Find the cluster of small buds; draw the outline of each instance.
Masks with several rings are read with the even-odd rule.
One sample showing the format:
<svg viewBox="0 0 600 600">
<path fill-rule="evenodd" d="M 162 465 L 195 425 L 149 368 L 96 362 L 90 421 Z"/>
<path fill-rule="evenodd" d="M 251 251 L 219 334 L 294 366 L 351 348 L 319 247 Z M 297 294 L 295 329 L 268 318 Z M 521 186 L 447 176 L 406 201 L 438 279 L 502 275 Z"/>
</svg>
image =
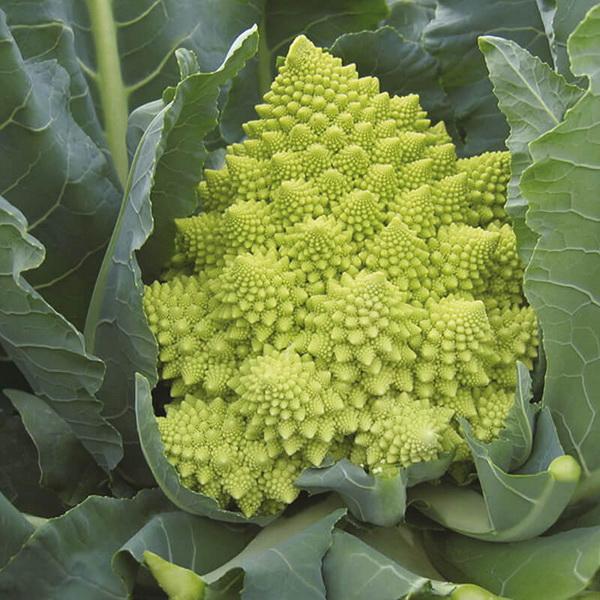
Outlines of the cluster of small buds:
<svg viewBox="0 0 600 600">
<path fill-rule="evenodd" d="M 531 366 L 537 352 L 537 324 L 521 293 L 522 270 L 514 236 L 503 207 L 510 174 L 509 153 L 495 152 L 460 160 L 442 122 L 432 126 L 416 95 L 397 97 L 380 91 L 377 78 L 359 77 L 354 66 L 343 63 L 301 36 L 294 41 L 262 103 L 256 107 L 258 118 L 243 125 L 247 139 L 228 148 L 223 169 L 207 171 L 199 187 L 200 213 L 177 221 L 176 250 L 161 282 L 147 287 L 144 307 L 159 346 L 161 377 L 172 382 L 173 401 L 166 416 L 158 418 L 167 456 L 176 467 L 184 484 L 248 515 L 274 512 L 297 497 L 294 481 L 303 468 L 330 458 L 346 457 L 372 471 L 432 460 L 444 452 L 455 452 L 456 461 L 469 458 L 457 419 L 468 419 L 476 436 L 487 441 L 498 435 L 513 403 L 516 360 Z"/>
</svg>

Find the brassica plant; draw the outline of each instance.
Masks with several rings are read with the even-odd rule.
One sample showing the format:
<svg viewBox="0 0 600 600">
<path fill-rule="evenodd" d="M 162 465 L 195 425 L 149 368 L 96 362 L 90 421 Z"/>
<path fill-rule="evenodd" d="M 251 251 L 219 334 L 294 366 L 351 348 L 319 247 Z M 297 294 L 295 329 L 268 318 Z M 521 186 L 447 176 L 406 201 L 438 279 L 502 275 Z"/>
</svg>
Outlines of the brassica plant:
<svg viewBox="0 0 600 600">
<path fill-rule="evenodd" d="M 596 195 L 598 171 L 600 11 L 595 2 L 516 0 L 333 0 L 304 2 L 225 0 L 118 2 L 107 0 L 0 0 L 0 149 L 0 278 L 0 596 L 8 598 L 331 600 L 423 598 L 549 600 L 596 597 L 600 592 L 600 289 L 600 208 Z"/>
</svg>

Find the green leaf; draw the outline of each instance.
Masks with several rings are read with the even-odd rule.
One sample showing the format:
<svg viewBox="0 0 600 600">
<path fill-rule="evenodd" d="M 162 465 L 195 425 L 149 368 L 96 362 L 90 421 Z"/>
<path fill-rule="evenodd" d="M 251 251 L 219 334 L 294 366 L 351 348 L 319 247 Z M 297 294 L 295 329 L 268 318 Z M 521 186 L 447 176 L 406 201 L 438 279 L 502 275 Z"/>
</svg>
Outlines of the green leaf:
<svg viewBox="0 0 600 600">
<path fill-rule="evenodd" d="M 0 595 L 13 600 L 30 600 L 34 598 L 60 598 L 64 600 L 79 600 L 83 598 L 99 600 L 129 599 L 129 592 L 123 582 L 111 568 L 111 556 L 154 515 L 169 509 L 169 504 L 158 490 L 145 490 L 131 500 L 92 496 L 65 514 L 49 521 L 34 532 L 11 562 L 0 573 Z"/>
<path fill-rule="evenodd" d="M 385 24 L 393 27 L 401 35 L 405 38 L 416 42 L 421 40 L 425 28 L 434 17 L 436 5 L 436 0 L 396 0 L 391 3 L 389 17 L 385 20 Z"/>
<path fill-rule="evenodd" d="M 166 145 L 155 171 L 151 197 L 154 225 L 153 233 L 139 253 L 139 261 L 146 280 L 153 280 L 158 277 L 173 252 L 175 233 L 175 218 L 188 216 L 194 212 L 198 205 L 196 189 L 202 175 L 201 168 L 207 159 L 208 151 L 203 140 L 217 124 L 218 116 L 217 103 L 219 87 L 238 72 L 249 58 L 255 54 L 258 47 L 258 36 L 254 28 L 235 42 L 227 56 L 226 61 L 219 71 L 207 74 L 197 73 L 198 66 L 194 55 L 184 50 L 178 50 L 177 57 L 180 65 L 181 81 L 175 89 L 172 107 L 165 114 L 164 129 L 169 132 Z"/>
<path fill-rule="evenodd" d="M 128 111 L 159 97 L 166 86 L 176 84 L 179 79 L 174 50 L 182 47 L 197 53 L 201 70 L 212 71 L 218 67 L 232 42 L 241 32 L 260 20 L 262 13 L 261 2 L 241 2 L 237 0 L 164 0 L 160 2 L 114 2 L 107 0 L 39 0 L 24 3 L 19 0 L 2 0 L 0 5 L 7 13 L 15 35 L 27 58 L 42 56 L 56 59 L 71 75 L 73 97 L 99 115 L 115 164 L 124 183 L 127 173 L 127 156 L 125 144 Z M 81 109 L 82 120 L 97 121 L 97 116 Z"/>
<path fill-rule="evenodd" d="M 403 521 L 406 507 L 406 488 L 421 482 L 440 478 L 448 468 L 452 457 L 448 456 L 428 463 L 421 463 L 413 465 L 407 469 L 397 470 L 389 474 L 372 475 L 367 473 L 359 466 L 353 464 L 344 458 L 333 465 L 321 468 L 310 468 L 305 470 L 296 481 L 296 485 L 312 494 L 318 494 L 333 491 L 338 493 L 353 515 L 362 521 L 384 527 L 394 525 Z"/>
<path fill-rule="evenodd" d="M 530 373 L 523 363 L 518 362 L 517 367 L 517 380 L 515 394 L 515 401 L 507 416 L 504 427 L 499 438 L 508 445 L 510 458 L 507 467 L 511 471 L 520 467 L 530 458 L 534 444 L 534 422 L 538 407 L 532 403 L 532 385 Z M 536 431 L 537 436 L 541 438 L 540 431 Z"/>
<path fill-rule="evenodd" d="M 479 38 L 479 46 L 484 55 L 499 107 L 512 129 L 506 143 L 512 158 L 512 176 L 508 188 L 507 211 L 512 219 L 513 227 L 517 236 L 519 251 L 524 264 L 528 263 L 538 238 L 527 226 L 525 222 L 527 203 L 519 188 L 521 174 L 532 162 L 528 144 L 557 125 L 566 112 L 581 96 L 582 90 L 567 83 L 563 77 L 555 72 L 546 64 L 511 41 L 489 36 Z"/>
<path fill-rule="evenodd" d="M 456 582 L 473 582 L 512 600 L 530 600 L 537 598 L 548 600 L 565 600 L 573 598 L 587 587 L 600 567 L 600 527 L 576 529 L 566 532 L 519 542 L 499 544 L 474 540 L 457 534 L 432 532 L 426 535 L 428 549 L 436 564 L 446 577 Z"/>
<path fill-rule="evenodd" d="M 275 517 L 256 517 L 248 520 L 240 513 L 227 510 L 220 508 L 215 500 L 187 488 L 181 485 L 176 469 L 168 461 L 165 455 L 164 450 L 153 409 L 151 393 L 149 382 L 144 376 L 137 374 L 136 379 L 135 404 L 138 432 L 142 450 L 148 465 L 156 481 L 168 498 L 179 508 L 194 515 L 207 516 L 214 519 L 237 523 L 253 523 L 264 525 L 272 521 Z"/>
<path fill-rule="evenodd" d="M 63 503 L 54 492 L 46 488 L 42 488 L 39 483 L 41 477 L 36 448 L 24 427 L 18 414 L 0 417 L 0 491 L 19 511 L 44 517 L 51 517 L 61 514 L 64 510 Z"/>
<path fill-rule="evenodd" d="M 417 574 L 373 548 L 363 541 L 348 533 L 336 530 L 333 535 L 333 542 L 324 559 L 323 570 L 328 600 L 361 600 L 367 598 L 375 598 L 379 600 L 396 600 L 400 598 L 413 597 L 429 592 L 434 596 L 448 597 L 456 586 L 440 581 L 435 581 Z"/>
<path fill-rule="evenodd" d="M 14 0 L 0 0 L 0 8 L 5 12 L 8 25 L 24 59 L 29 62 L 35 62 L 55 60 L 67 72 L 69 81 L 69 108 L 74 119 L 87 135 L 108 155 L 105 136 L 97 116 L 86 78 L 78 54 L 86 54 L 86 44 L 82 44 L 81 36 L 89 35 L 89 30 L 71 26 L 71 18 L 65 2 L 58 2 L 54 0 L 41 0 L 25 3 Z M 77 7 L 84 7 L 82 2 L 73 6 L 78 13 Z"/>
<path fill-rule="evenodd" d="M 0 380 L 1 384 L 0 391 L 0 422 L 4 416 L 15 414 L 15 410 L 10 401 L 4 393 L 4 389 L 8 387 L 28 390 L 30 389 L 26 380 L 12 360 L 7 355 L 0 345 Z"/>
<path fill-rule="evenodd" d="M 586 527 L 600 527 L 600 503 L 595 502 L 590 506 L 588 505 L 586 510 L 581 510 L 581 508 L 577 506 L 577 511 L 573 514 L 567 515 L 559 521 L 553 530 L 560 531 L 566 531 Z"/>
<path fill-rule="evenodd" d="M 427 26 L 424 35 L 425 48 L 440 62 L 442 85 L 448 95 L 454 110 L 458 128 L 464 130 L 465 140 L 462 154 L 471 155 L 485 151 L 503 149 L 508 132 L 507 124 L 498 109 L 483 59 L 477 47 L 477 37 L 484 34 L 491 34 L 512 39 L 545 61 L 550 61 L 550 53 L 539 11 L 535 0 L 497 0 L 483 3 L 478 0 L 438 0 L 435 16 Z"/>
<path fill-rule="evenodd" d="M 535 162 L 522 175 L 521 189 L 529 204 L 527 224 L 540 237 L 526 272 L 524 287 L 527 298 L 536 311 L 542 330 L 547 363 L 543 402 L 552 411 L 563 447 L 580 461 L 585 477 L 589 477 L 600 468 L 600 376 L 600 257 L 597 252 L 600 245 L 600 208 L 596 191 L 600 185 L 600 157 L 598 139 L 600 128 L 600 98 L 597 94 L 597 64 L 600 57 L 600 9 L 594 9 L 583 23 L 572 35 L 569 47 L 575 74 L 592 76 L 592 88 L 566 114 L 564 121 L 529 146 Z"/>
<path fill-rule="evenodd" d="M 22 213 L 0 197 L 0 339 L 5 350 L 22 372 L 36 395 L 47 403 L 67 424 L 100 466 L 107 471 L 115 467 L 123 455 L 120 435 L 101 415 L 102 405 L 94 396 L 101 384 L 104 371 L 101 361 L 86 352 L 82 336 L 67 320 L 53 309 L 24 279 L 22 273 L 38 267 L 44 258 L 44 247 L 27 232 L 27 223 Z"/>
<path fill-rule="evenodd" d="M 213 586 L 224 579 L 228 582 L 232 571 L 242 569 L 244 573 L 243 600 L 325 600 L 326 596 L 321 566 L 324 555 L 331 545 L 333 528 L 346 511 L 339 509 L 335 510 L 331 501 L 326 501 L 289 517 L 283 516 L 260 532 L 248 546 L 237 556 L 216 570 L 203 576 L 204 581 Z"/>
<path fill-rule="evenodd" d="M 406 504 L 406 475 L 404 471 L 388 476 L 375 476 L 368 474 L 359 466 L 353 464 L 345 458 L 331 466 L 320 468 L 310 468 L 305 470 L 296 481 L 296 485 L 312 494 L 326 493 L 332 491 L 337 492 L 349 509 L 351 514 L 362 521 L 385 527 L 395 524 L 403 520 Z"/>
<path fill-rule="evenodd" d="M 234 525 L 215 521 L 178 511 L 179 512 L 167 512 L 156 515 L 122 546 L 113 559 L 113 567 L 129 587 L 133 586 L 138 564 L 144 562 L 147 551 L 183 569 L 188 569 L 195 574 L 203 574 L 214 570 L 241 552 L 257 533 L 256 527 Z"/>
<path fill-rule="evenodd" d="M 540 535 L 554 524 L 572 497 L 579 479 L 580 469 L 573 457 L 565 455 L 555 458 L 552 452 L 543 454 L 548 462 L 540 463 L 540 457 L 536 456 L 536 470 L 525 465 L 519 473 L 508 473 L 496 464 L 494 459 L 498 447 L 492 444 L 483 444 L 473 437 L 468 424 L 464 421 L 463 430 L 473 457 L 482 494 L 468 488 L 460 488 L 446 483 L 436 486 L 426 484 L 413 489 L 409 500 L 426 515 L 446 527 L 467 536 L 495 542 L 518 541 Z M 542 435 L 546 439 L 556 433 L 551 419 L 542 419 L 537 422 L 536 435 Z M 542 432 L 542 428 L 549 428 L 550 432 Z"/>
<path fill-rule="evenodd" d="M 575 78 L 569 67 L 569 56 L 567 52 L 567 41 L 569 36 L 583 19 L 588 11 L 599 3 L 598 0 L 554 0 L 555 5 L 555 9 L 552 22 L 552 26 L 554 35 L 554 47 L 556 55 L 556 70 L 569 79 Z"/>
<path fill-rule="evenodd" d="M 144 562 L 149 568 L 153 576 L 168 596 L 169 600 L 203 600 L 205 597 L 205 585 L 202 579 L 192 571 L 174 564 L 149 551 L 144 551 Z"/>
<path fill-rule="evenodd" d="M 7 26 L 4 13 L 0 12 L 0 88 L 4 90 L 0 110 L 0 151 L 4 158 L 0 176 L 0 193 L 25 214 L 29 224 L 29 233 L 34 234 L 47 249 L 47 259 L 30 277 L 30 283 L 57 310 L 82 328 L 90 295 L 118 208 L 121 192 L 112 166 L 100 147 L 82 129 L 71 112 L 71 93 L 69 76 L 61 66 L 53 61 L 24 61 Z"/>
<path fill-rule="evenodd" d="M 47 403 L 35 396 L 18 390 L 4 390 L 20 415 L 26 429 L 36 446 L 39 466 L 41 473 L 40 484 L 55 491 L 66 505 L 72 506 L 80 502 L 106 482 L 107 476 L 98 466 L 67 424 Z"/>
<path fill-rule="evenodd" d="M 554 459 L 564 455 L 564 450 L 561 446 L 553 419 L 549 410 L 544 406 L 537 416 L 535 434 L 531 451 L 526 462 L 515 471 L 516 473 L 525 474 L 537 473 L 545 469 Z"/>
<path fill-rule="evenodd" d="M 335 55 L 340 57 L 345 64 L 355 63 L 361 76 L 369 75 L 379 78 L 382 90 L 396 95 L 419 94 L 422 106 L 434 120 L 447 120 L 451 114 L 447 98 L 438 81 L 438 62 L 418 42 L 403 38 L 393 27 L 385 26 L 373 32 L 368 31 L 341 35 L 329 50 Z"/>
<path fill-rule="evenodd" d="M 375 28 L 381 20 L 387 16 L 388 12 L 385 0 L 329 0 L 325 2 L 318 0 L 303 0 L 300 4 L 286 0 L 262 0 L 263 15 L 259 25 L 260 43 L 258 54 L 234 80 L 228 94 L 219 128 L 222 136 L 227 143 L 238 141 L 243 135 L 242 124 L 257 117 L 253 107 L 259 103 L 263 94 L 268 90 L 275 72 L 274 69 L 277 56 L 285 55 L 290 44 L 299 34 L 304 34 L 318 46 L 328 47 L 343 33 L 360 31 Z"/>
<path fill-rule="evenodd" d="M 358 538 L 363 542 L 407 570 L 417 575 L 435 580 L 443 580 L 443 576 L 435 568 L 431 563 L 422 544 L 420 529 L 404 524 L 391 527 L 367 527 L 360 526 L 346 528 L 347 532 Z"/>
<path fill-rule="evenodd" d="M 474 460 L 491 523 L 499 538 L 510 541 L 529 538 L 544 532 L 556 521 L 572 496 L 579 478 L 580 468 L 570 456 L 553 457 L 548 462 L 539 465 L 540 469 L 536 473 L 510 474 L 504 472 L 491 460 L 486 447 L 467 433 L 467 438 Z M 545 427 L 555 428 L 549 420 Z M 535 434 L 540 435 L 540 423 Z"/>
<path fill-rule="evenodd" d="M 18 510 L 0 492 L 0 530 L 3 534 L 0 538 L 0 568 L 1 570 L 20 549 L 28 538 L 33 533 L 34 528 Z"/>
<path fill-rule="evenodd" d="M 152 215 L 151 194 L 161 205 L 156 210 L 156 231 L 173 228 L 171 220 L 183 207 L 165 194 L 187 191 L 183 206 L 189 205 L 192 182 L 201 171 L 202 163 L 191 164 L 205 154 L 203 138 L 216 124 L 216 104 L 220 86 L 237 73 L 256 48 L 256 31 L 248 31 L 236 41 L 222 66 L 212 73 L 194 73 L 179 83 L 175 89 L 173 97 L 156 116 L 146 130 L 134 158 L 121 211 L 96 285 L 86 324 L 86 340 L 89 347 L 105 361 L 106 373 L 100 395 L 104 403 L 106 417 L 122 432 L 126 452 L 122 468 L 129 478 L 147 486 L 152 481 L 141 453 L 135 424 L 134 405 L 135 373 L 140 372 L 148 378 L 153 387 L 157 380 L 156 368 L 157 354 L 156 343 L 147 325 L 142 306 L 143 283 L 135 253 L 142 248 L 155 226 Z M 189 171 L 184 178 L 181 173 L 178 161 Z"/>
</svg>

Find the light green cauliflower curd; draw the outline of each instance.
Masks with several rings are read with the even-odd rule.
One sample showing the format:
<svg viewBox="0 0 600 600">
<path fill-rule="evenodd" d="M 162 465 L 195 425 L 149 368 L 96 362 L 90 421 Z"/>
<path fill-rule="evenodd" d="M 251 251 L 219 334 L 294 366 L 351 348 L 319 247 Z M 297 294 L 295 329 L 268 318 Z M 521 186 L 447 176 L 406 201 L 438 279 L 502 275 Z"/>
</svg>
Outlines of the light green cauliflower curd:
<svg viewBox="0 0 600 600">
<path fill-rule="evenodd" d="M 144 310 L 159 346 L 161 378 L 171 381 L 172 402 L 158 422 L 167 457 L 186 486 L 216 499 L 221 506 L 240 510 L 246 515 L 274 513 L 295 499 L 299 491 L 293 484 L 302 470 L 325 459 L 346 457 L 370 471 L 436 459 L 442 452 L 454 452 L 456 461 L 468 459 L 468 448 L 459 433 L 457 417 L 467 418 L 478 438 L 487 442 L 499 434 L 513 401 L 517 359 L 530 367 L 537 348 L 535 315 L 522 296 L 522 273 L 514 235 L 503 208 L 510 171 L 509 153 L 494 152 L 459 161 L 442 122 L 432 127 L 415 94 L 399 98 L 380 92 L 378 79 L 358 76 L 354 65 L 346 65 L 301 36 L 294 41 L 263 103 L 256 107 L 259 119 L 245 123 L 246 141 L 229 146 L 222 170 L 207 170 L 199 189 L 202 213 L 177 221 L 176 249 L 163 281 L 146 287 Z"/>
</svg>

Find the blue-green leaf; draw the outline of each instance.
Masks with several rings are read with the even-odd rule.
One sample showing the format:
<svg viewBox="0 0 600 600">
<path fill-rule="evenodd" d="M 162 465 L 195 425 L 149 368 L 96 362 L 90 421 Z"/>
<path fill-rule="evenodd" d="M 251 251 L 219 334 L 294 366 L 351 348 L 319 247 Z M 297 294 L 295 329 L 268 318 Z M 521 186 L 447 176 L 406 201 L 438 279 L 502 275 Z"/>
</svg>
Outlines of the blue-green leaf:
<svg viewBox="0 0 600 600">
<path fill-rule="evenodd" d="M 6 394 L 20 415 L 26 429 L 36 446 L 39 466 L 41 473 L 40 484 L 51 489 L 58 494 L 67 506 L 72 506 L 83 500 L 89 495 L 99 491 L 107 481 L 107 477 L 83 446 L 67 423 L 45 402 L 34 395 L 18 390 L 4 390 Z"/>
<path fill-rule="evenodd" d="M 330 501 L 326 501 L 289 517 L 283 516 L 260 532 L 248 546 L 237 556 L 216 570 L 203 576 L 204 581 L 213 587 L 223 580 L 229 581 L 232 571 L 243 570 L 244 578 L 241 600 L 325 600 L 326 592 L 322 569 L 322 559 L 332 543 L 332 533 L 336 524 L 342 517 L 345 511 L 341 509 L 336 510 Z"/>
<path fill-rule="evenodd" d="M 328 600 L 362 600 L 368 598 L 380 600 L 396 600 L 400 598 L 417 597 L 421 594 L 430 594 L 426 597 L 448 597 L 457 586 L 442 581 L 434 580 L 416 573 L 405 567 L 351 534 L 337 530 L 333 533 L 333 543 L 324 560 L 323 568 Z M 399 538 L 398 543 L 403 543 Z"/>
<path fill-rule="evenodd" d="M 35 530 L 12 560 L 0 573 L 0 596 L 14 600 L 30 600 L 34 598 L 59 598 L 63 600 L 79 600 L 83 598 L 97 600 L 113 600 L 130 598 L 130 590 L 112 569 L 111 563 L 112 555 L 156 514 L 173 509 L 158 490 L 145 490 L 131 500 L 92 496 L 65 514 L 49 521 Z"/>
<path fill-rule="evenodd" d="M 338 493 L 354 517 L 362 521 L 383 527 L 394 525 L 403 521 L 406 508 L 406 488 L 422 482 L 438 479 L 445 473 L 451 461 L 451 455 L 426 463 L 417 463 L 406 469 L 395 469 L 391 472 L 374 475 L 368 474 L 359 466 L 353 464 L 345 458 L 332 465 L 319 468 L 310 468 L 305 470 L 296 481 L 297 486 L 308 491 L 312 494 L 319 494 L 333 491 Z"/>
<path fill-rule="evenodd" d="M 24 279 L 23 273 L 38 267 L 44 258 L 44 247 L 27 232 L 27 223 L 22 213 L 0 197 L 0 340 L 4 349 L 24 375 L 36 395 L 47 403 L 69 426 L 75 435 L 103 469 L 112 470 L 122 457 L 121 439 L 118 433 L 101 415 L 102 405 L 95 396 L 101 384 L 104 371 L 101 361 L 87 352 L 82 335 L 61 315 L 54 310 Z"/>
<path fill-rule="evenodd" d="M 0 491 L 19 511 L 43 517 L 51 517 L 60 514 L 64 511 L 64 504 L 53 491 L 42 487 L 39 482 L 41 477 L 36 447 L 24 427 L 19 416 L 14 415 L 0 417 Z"/>
<path fill-rule="evenodd" d="M 484 55 L 499 107 L 510 125 L 511 131 L 506 143 L 511 153 L 511 165 L 512 175 L 508 188 L 507 211 L 511 217 L 518 242 L 519 250 L 523 263 L 527 264 L 538 237 L 528 228 L 525 222 L 527 203 L 519 187 L 521 174 L 532 162 L 528 144 L 557 125 L 563 117 L 566 110 L 580 98 L 582 90 L 568 83 L 537 57 L 530 54 L 512 41 L 490 36 L 479 38 L 479 45 Z"/>
<path fill-rule="evenodd" d="M 103 151 L 80 125 L 84 111 L 79 114 L 79 122 L 74 118 L 69 74 L 57 62 L 50 60 L 37 62 L 24 60 L 7 26 L 4 13 L 0 12 L 0 88 L 3 92 L 0 107 L 0 151 L 3 165 L 0 171 L 0 193 L 27 217 L 29 233 L 36 236 L 46 248 L 47 257 L 37 270 L 30 274 L 30 283 L 57 310 L 78 327 L 82 327 L 97 272 L 113 226 L 121 196 L 120 187 L 110 161 Z"/>
<path fill-rule="evenodd" d="M 460 488 L 446 483 L 436 486 L 425 484 L 412 489 L 410 501 L 426 515 L 448 528 L 467 536 L 494 542 L 518 541 L 531 538 L 543 533 L 555 523 L 571 499 L 576 488 L 581 470 L 574 459 L 567 455 L 556 457 L 551 452 L 544 455 L 546 461 L 540 463 L 540 457 L 535 457 L 537 470 L 529 469 L 526 463 L 521 472 L 509 473 L 497 465 L 494 459 L 498 447 L 492 444 L 483 444 L 474 438 L 467 423 L 463 421 L 463 431 L 473 457 L 482 494 L 470 488 Z M 556 436 L 553 423 L 548 419 L 538 419 L 536 435 Z M 550 432 L 541 433 L 540 428 L 549 428 Z"/>
<path fill-rule="evenodd" d="M 567 49 L 567 42 L 570 35 L 585 16 L 588 11 L 593 7 L 599 4 L 598 0 L 554 0 L 555 8 L 552 20 L 553 44 L 556 55 L 556 70 L 569 79 L 573 79 L 574 76 L 570 68 L 570 61 Z"/>
<path fill-rule="evenodd" d="M 0 492 L 0 530 L 2 534 L 0 538 L 0 568 L 1 570 L 20 549 L 28 538 L 33 532 L 34 528 L 18 510 Z"/>
<path fill-rule="evenodd" d="M 521 189 L 529 204 L 527 224 L 540 237 L 525 274 L 524 292 L 537 313 L 542 330 L 547 363 L 543 402 L 552 412 L 563 447 L 580 461 L 585 478 L 591 476 L 600 469 L 600 285 L 600 206 L 597 195 L 600 179 L 600 90 L 597 65 L 600 58 L 600 7 L 592 10 L 570 38 L 569 49 L 574 74 L 590 76 L 590 89 L 566 114 L 562 123 L 529 145 L 534 162 L 522 175 Z"/>
<path fill-rule="evenodd" d="M 578 529 L 553 535 L 533 538 L 525 541 L 499 544 L 474 540 L 462 535 L 450 533 L 432 532 L 427 535 L 427 547 L 436 565 L 445 576 L 456 582 L 471 582 L 482 586 L 501 596 L 515 600 L 531 600 L 539 598 L 546 600 L 567 600 L 577 597 L 592 581 L 600 567 L 600 527 Z"/>
<path fill-rule="evenodd" d="M 195 516 L 182 511 L 160 513 L 153 517 L 122 546 L 113 558 L 113 567 L 130 588 L 133 586 L 138 565 L 144 563 L 147 551 L 181 569 L 186 569 L 196 574 L 204 574 L 214 570 L 240 553 L 256 534 L 259 529 L 255 527 L 235 525 Z"/>
<path fill-rule="evenodd" d="M 425 28 L 434 17 L 436 5 L 436 0 L 389 0 L 390 6 L 390 14 L 384 23 L 391 26 L 405 38 L 416 42 L 421 41 L 423 34 Z"/>
<path fill-rule="evenodd" d="M 551 60 L 549 48 L 536 0 L 498 0 L 482 2 L 478 0 L 438 0 L 435 15 L 425 29 L 424 38 L 425 47 L 440 63 L 442 85 L 448 95 L 454 109 L 457 127 L 464 131 L 465 141 L 462 153 L 468 155 L 478 154 L 483 151 L 503 149 L 509 131 L 503 116 L 498 110 L 483 58 L 480 53 L 476 42 L 478 35 L 489 34 L 511 39 L 546 61 Z"/>
</svg>

